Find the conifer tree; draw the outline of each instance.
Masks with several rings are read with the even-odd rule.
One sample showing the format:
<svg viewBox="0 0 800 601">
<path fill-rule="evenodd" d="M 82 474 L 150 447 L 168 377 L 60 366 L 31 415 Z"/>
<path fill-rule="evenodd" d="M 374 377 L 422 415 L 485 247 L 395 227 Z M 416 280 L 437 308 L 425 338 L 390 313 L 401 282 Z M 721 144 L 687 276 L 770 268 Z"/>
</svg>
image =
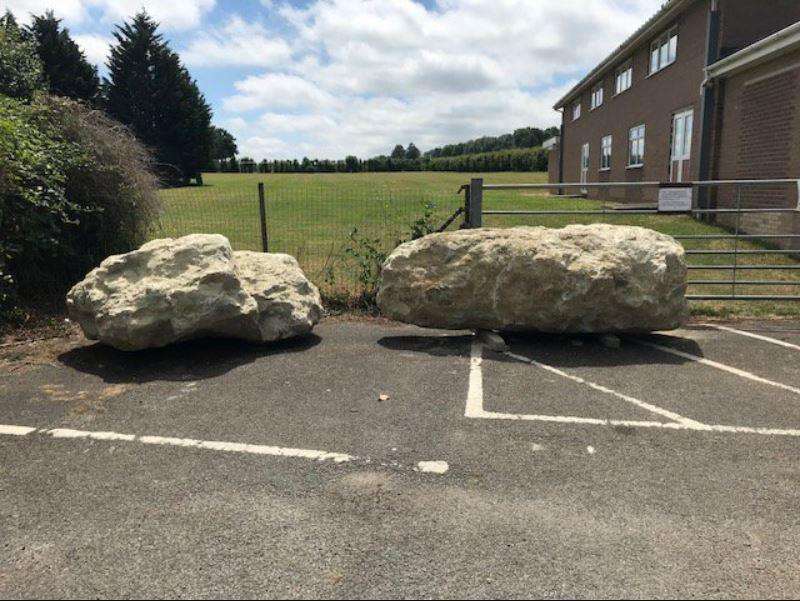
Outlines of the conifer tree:
<svg viewBox="0 0 800 601">
<path fill-rule="evenodd" d="M 143 10 L 129 22 L 117 27 L 114 33 L 116 44 L 112 47 L 108 67 L 109 75 L 104 84 L 107 110 L 112 117 L 129 126 L 141 141 L 154 150 L 158 162 L 178 167 L 186 181 L 192 178 L 199 178 L 201 171 L 210 165 L 213 141 L 211 126 L 211 109 L 176 53 L 171 50 L 158 31 L 158 24 Z"/>
<path fill-rule="evenodd" d="M 99 90 L 99 79 L 96 67 L 90 64 L 81 50 L 71 37 L 67 29 L 61 27 L 61 20 L 56 18 L 51 10 L 42 15 L 33 17 L 33 21 L 26 31 L 28 36 L 34 43 L 43 66 L 45 80 L 51 94 L 72 98 L 94 104 L 98 100 Z"/>
</svg>

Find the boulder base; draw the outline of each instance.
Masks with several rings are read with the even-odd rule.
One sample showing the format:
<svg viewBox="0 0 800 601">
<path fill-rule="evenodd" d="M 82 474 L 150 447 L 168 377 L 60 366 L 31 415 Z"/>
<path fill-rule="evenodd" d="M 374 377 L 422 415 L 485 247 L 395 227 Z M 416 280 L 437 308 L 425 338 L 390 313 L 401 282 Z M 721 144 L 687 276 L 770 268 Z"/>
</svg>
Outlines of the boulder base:
<svg viewBox="0 0 800 601">
<path fill-rule="evenodd" d="M 377 299 L 382 313 L 390 318 L 424 327 L 558 333 L 637 333 L 679 328 L 689 316 L 685 296 L 687 272 L 684 249 L 673 238 L 645 228 L 597 224 L 568 226 L 562 229 L 535 227 L 466 230 L 431 235 L 399 246 L 387 259 L 382 269 L 382 282 Z"/>
<path fill-rule="evenodd" d="M 75 285 L 66 296 L 69 316 L 80 325 L 88 338 L 95 339 L 122 350 L 136 350 L 167 345 L 175 342 L 202 337 L 231 337 L 256 342 L 268 342 L 309 333 L 323 314 L 319 292 L 305 277 L 296 260 L 289 255 L 242 252 L 233 252 L 228 240 L 220 235 L 195 234 L 176 239 L 155 240 L 130 253 L 108 257 L 81 282 Z"/>
</svg>

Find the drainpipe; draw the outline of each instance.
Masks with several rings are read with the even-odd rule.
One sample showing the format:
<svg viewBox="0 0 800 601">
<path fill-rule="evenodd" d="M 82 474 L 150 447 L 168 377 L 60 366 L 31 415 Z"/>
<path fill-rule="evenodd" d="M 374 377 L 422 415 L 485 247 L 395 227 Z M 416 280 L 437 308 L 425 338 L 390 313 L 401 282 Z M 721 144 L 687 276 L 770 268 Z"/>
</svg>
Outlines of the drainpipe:
<svg viewBox="0 0 800 601">
<path fill-rule="evenodd" d="M 563 173 L 564 165 L 564 134 L 565 130 L 564 119 L 564 107 L 557 109 L 561 114 L 560 136 L 559 141 L 559 170 L 558 183 L 564 183 L 564 177 Z M 564 190 L 563 188 L 559 188 L 557 192 L 558 195 L 562 195 Z"/>
<path fill-rule="evenodd" d="M 701 96 L 701 133 L 698 177 L 700 181 L 711 180 L 711 164 L 713 151 L 711 144 L 712 125 L 715 117 L 716 101 L 716 90 L 713 81 L 709 81 L 707 77 L 703 81 Z M 720 9 L 719 0 L 710 0 L 710 7 L 707 32 L 706 68 L 719 60 Z M 710 209 L 710 189 L 701 186 L 698 191 L 698 205 L 700 209 Z"/>
</svg>

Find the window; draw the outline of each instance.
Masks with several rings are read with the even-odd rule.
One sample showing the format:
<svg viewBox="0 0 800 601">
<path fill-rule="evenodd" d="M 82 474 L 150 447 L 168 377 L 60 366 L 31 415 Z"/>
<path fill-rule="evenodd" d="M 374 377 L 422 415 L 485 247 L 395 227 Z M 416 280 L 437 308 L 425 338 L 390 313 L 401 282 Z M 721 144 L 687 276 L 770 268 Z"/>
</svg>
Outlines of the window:
<svg viewBox="0 0 800 601">
<path fill-rule="evenodd" d="M 601 155 L 600 170 L 611 170 L 611 162 L 613 138 L 609 135 L 602 138 L 601 145 Z"/>
<path fill-rule="evenodd" d="M 573 120 L 576 120 L 580 118 L 581 114 L 581 104 L 582 103 L 578 102 L 574 105 L 573 110 Z"/>
<path fill-rule="evenodd" d="M 633 67 L 631 63 L 629 63 L 617 71 L 615 87 L 615 94 L 619 94 L 631 88 L 632 84 Z"/>
<path fill-rule="evenodd" d="M 629 146 L 628 167 L 636 167 L 644 165 L 645 147 L 645 125 L 640 125 L 630 129 L 629 136 Z"/>
<path fill-rule="evenodd" d="M 678 32 L 676 27 L 671 30 L 656 40 L 651 44 L 650 67 L 650 74 L 655 73 L 675 62 L 677 55 Z"/>
<path fill-rule="evenodd" d="M 591 111 L 597 108 L 603 104 L 603 96 L 604 90 L 603 90 L 602 84 L 597 87 L 593 89 L 591 97 Z"/>
</svg>

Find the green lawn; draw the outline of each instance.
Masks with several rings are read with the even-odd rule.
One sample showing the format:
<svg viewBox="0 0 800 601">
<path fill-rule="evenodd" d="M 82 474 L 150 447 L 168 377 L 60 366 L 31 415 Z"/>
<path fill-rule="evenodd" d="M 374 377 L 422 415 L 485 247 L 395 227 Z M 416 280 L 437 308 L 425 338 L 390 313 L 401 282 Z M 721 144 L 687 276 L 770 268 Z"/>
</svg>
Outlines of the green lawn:
<svg viewBox="0 0 800 601">
<path fill-rule="evenodd" d="M 400 240 L 408 236 L 412 223 L 422 215 L 426 204 L 434 204 L 434 222 L 441 223 L 461 205 L 462 197 L 457 194 L 459 187 L 469 181 L 471 174 L 422 172 L 416 173 L 342 174 L 205 174 L 203 187 L 163 190 L 166 209 L 160 234 L 174 236 L 194 232 L 217 232 L 226 235 L 236 249 L 261 249 L 257 185 L 264 181 L 271 252 L 287 252 L 297 257 L 307 274 L 328 294 L 357 293 L 360 288 L 354 262 L 346 258 L 349 234 L 357 227 L 357 237 L 374 239 L 382 250 L 389 251 Z M 722 229 L 681 216 L 641 216 L 617 214 L 606 216 L 551 216 L 535 218 L 528 216 L 485 216 L 485 226 L 542 225 L 559 228 L 568 223 L 608 222 L 644 226 L 674 235 L 725 233 Z M 600 208 L 601 202 L 581 199 L 561 199 L 544 194 L 520 191 L 486 191 L 484 199 L 484 209 L 578 210 Z M 696 314 L 727 316 L 800 315 L 800 303 L 753 302 L 697 302 L 692 306 Z M 739 279 L 787 281 L 787 285 L 764 287 L 739 287 L 738 292 L 746 294 L 798 294 L 800 287 L 788 283 L 800 281 L 800 272 L 766 270 L 740 273 Z M 533 183 L 546 181 L 544 173 L 493 173 L 482 175 L 487 183 Z M 686 241 L 685 248 L 700 250 L 731 250 L 732 241 Z M 789 257 L 773 255 L 740 258 L 740 263 L 777 265 L 793 263 Z M 730 271 L 692 270 L 690 278 L 696 280 L 731 279 Z M 732 264 L 733 255 L 690 256 L 693 264 Z M 730 294 L 730 286 L 692 286 L 689 293 Z M 754 244 L 740 243 L 740 249 L 763 248 Z"/>
</svg>

